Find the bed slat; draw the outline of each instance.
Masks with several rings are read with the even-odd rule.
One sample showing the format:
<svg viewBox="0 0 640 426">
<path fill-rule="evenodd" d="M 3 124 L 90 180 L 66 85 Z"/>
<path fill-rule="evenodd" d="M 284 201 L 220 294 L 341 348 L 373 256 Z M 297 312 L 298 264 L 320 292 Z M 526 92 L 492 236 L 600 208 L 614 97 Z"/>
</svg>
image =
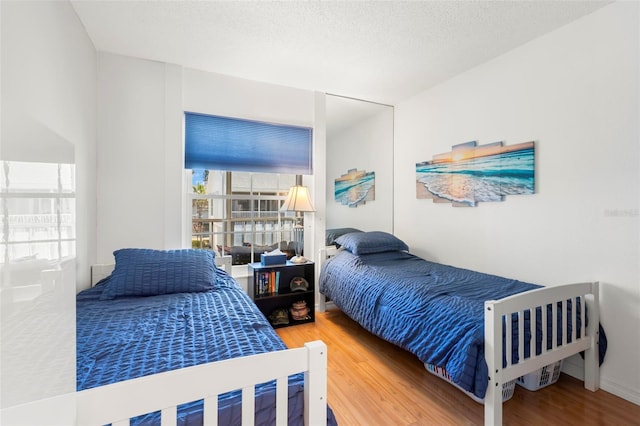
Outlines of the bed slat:
<svg viewBox="0 0 640 426">
<path fill-rule="evenodd" d="M 218 425 L 218 399 L 217 395 L 204 398 L 203 405 L 203 425 Z"/>
<path fill-rule="evenodd" d="M 242 389 L 242 426 L 254 426 L 255 421 L 254 416 L 255 411 L 254 390 L 254 386 L 247 386 Z"/>
<path fill-rule="evenodd" d="M 568 313 L 568 305 L 567 300 L 563 300 L 562 303 L 562 329 L 561 327 L 562 333 L 562 346 L 567 345 L 569 341 L 568 336 L 568 329 L 567 327 L 570 321 Z M 572 313 L 574 312 L 576 311 L 572 311 Z"/>
<path fill-rule="evenodd" d="M 286 426 L 288 422 L 288 413 L 286 401 L 287 401 L 287 394 L 288 390 L 287 385 L 287 380 L 284 378 L 278 378 L 276 386 L 276 426 Z"/>
<path fill-rule="evenodd" d="M 557 327 L 552 326 L 551 331 L 552 337 L 552 341 L 551 350 L 555 350 L 557 347 L 557 336 L 558 338 Z M 555 303 L 551 304 L 552 310 L 551 320 L 551 324 L 556 324 L 557 320 L 557 305 L 558 304 Z"/>
<path fill-rule="evenodd" d="M 161 426 L 176 426 L 177 422 L 177 410 L 176 406 L 171 406 L 161 410 Z"/>
<path fill-rule="evenodd" d="M 541 309 L 540 315 L 542 316 L 542 333 L 541 346 L 543 353 L 546 349 L 547 343 L 546 343 L 548 339 L 548 318 L 547 313 L 548 305 L 544 304 Z"/>
<path fill-rule="evenodd" d="M 518 358 L 521 363 L 525 356 L 524 343 L 525 345 L 525 311 L 521 310 L 518 314 Z"/>
<path fill-rule="evenodd" d="M 505 329 L 508 330 L 512 330 L 513 324 L 513 319 L 511 315 L 507 315 L 506 317 L 505 315 Z M 505 333 L 505 346 L 508 348 L 512 347 L 513 342 L 512 341 L 512 337 L 513 337 L 511 332 L 507 332 L 509 333 Z M 512 363 L 512 358 L 510 357 L 506 357 L 507 358 L 506 360 L 508 366 Z"/>
<path fill-rule="evenodd" d="M 580 315 L 581 322 L 580 333 L 581 336 L 585 336 L 587 328 L 586 327 L 586 309 L 582 309 Z M 585 297 L 581 297 L 581 306 L 587 306 L 587 302 Z"/>
</svg>

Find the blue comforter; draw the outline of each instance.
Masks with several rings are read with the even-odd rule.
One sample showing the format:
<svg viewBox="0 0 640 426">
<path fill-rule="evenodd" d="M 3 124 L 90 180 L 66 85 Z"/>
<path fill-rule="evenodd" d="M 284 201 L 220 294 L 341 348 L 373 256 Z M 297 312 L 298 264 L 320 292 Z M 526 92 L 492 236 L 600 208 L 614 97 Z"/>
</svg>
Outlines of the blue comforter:
<svg viewBox="0 0 640 426">
<path fill-rule="evenodd" d="M 179 293 L 146 297 L 128 297 L 105 301 L 99 300 L 104 286 L 99 285 L 78 294 L 76 306 L 77 328 L 77 390 L 87 389 L 115 382 L 180 368 L 247 355 L 287 349 L 285 345 L 262 314 L 234 280 L 220 271 L 215 290 L 196 293 Z M 256 386 L 256 424 L 275 424 L 274 396 L 275 382 Z M 289 424 L 302 424 L 304 407 L 303 374 L 298 374 L 289 378 Z M 219 396 L 219 422 L 225 425 L 239 425 L 241 418 L 240 391 L 235 391 Z M 179 424 L 202 424 L 202 401 L 179 406 L 178 415 Z M 159 424 L 159 413 L 154 413 L 136 418 L 132 424 Z M 332 413 L 328 410 L 330 422 L 335 422 Z"/>
<path fill-rule="evenodd" d="M 487 368 L 484 356 L 484 301 L 497 299 L 541 287 L 533 284 L 430 262 L 403 251 L 386 252 L 356 256 L 343 249 L 322 267 L 319 285 L 320 291 L 333 301 L 340 309 L 370 332 L 413 353 L 423 362 L 445 368 L 455 384 L 481 398 L 485 396 L 487 384 Z"/>
</svg>

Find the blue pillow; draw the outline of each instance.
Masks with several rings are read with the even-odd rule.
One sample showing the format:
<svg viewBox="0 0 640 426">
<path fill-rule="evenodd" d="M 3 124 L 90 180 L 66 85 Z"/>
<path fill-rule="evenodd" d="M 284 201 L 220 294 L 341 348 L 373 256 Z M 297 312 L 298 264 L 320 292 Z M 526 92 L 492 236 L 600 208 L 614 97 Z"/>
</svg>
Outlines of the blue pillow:
<svg viewBox="0 0 640 426">
<path fill-rule="evenodd" d="M 362 232 L 350 233 L 343 235 L 336 239 L 336 242 L 355 255 L 369 254 L 392 251 L 408 251 L 409 249 L 406 243 L 391 234 L 380 231 L 372 231 L 368 232 Z"/>
<path fill-rule="evenodd" d="M 362 232 L 361 230 L 354 228 L 348 227 L 340 228 L 326 229 L 326 238 L 325 245 L 330 246 L 328 245 L 333 245 L 336 243 L 336 239 L 345 234 L 353 232 Z"/>
<path fill-rule="evenodd" d="M 128 248 L 114 251 L 115 262 L 114 272 L 106 279 L 105 288 L 100 298 L 106 300 L 124 296 L 149 296 L 185 292 L 201 292 L 210 290 L 215 287 L 216 278 L 214 258 L 214 252 L 207 250 L 191 249 L 169 250 L 164 251 L 160 250 Z"/>
</svg>

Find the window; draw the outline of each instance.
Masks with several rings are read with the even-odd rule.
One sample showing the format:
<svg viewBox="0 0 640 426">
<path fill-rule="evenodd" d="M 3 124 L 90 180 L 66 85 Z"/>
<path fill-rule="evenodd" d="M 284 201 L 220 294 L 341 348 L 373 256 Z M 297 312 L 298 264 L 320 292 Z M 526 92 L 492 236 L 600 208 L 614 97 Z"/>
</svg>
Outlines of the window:
<svg viewBox="0 0 640 426">
<path fill-rule="evenodd" d="M 2 220 L 0 254 L 3 264 L 8 265 L 28 261 L 54 264 L 63 260 L 75 257 L 75 165 L 65 164 L 3 161 L 0 177 Z"/>
<path fill-rule="evenodd" d="M 190 198 L 192 213 L 192 247 L 213 249 L 220 255 L 232 255 L 232 264 L 236 265 L 259 261 L 259 253 L 279 249 L 293 256 L 294 251 L 293 234 L 296 219 L 294 213 L 279 212 L 279 207 L 286 198 L 289 188 L 296 184 L 296 175 L 312 174 L 312 128 L 260 122 L 241 119 L 185 112 L 185 168 L 191 172 Z"/>
<path fill-rule="evenodd" d="M 291 256 L 293 252 L 293 228 L 295 224 L 295 214 L 291 212 L 280 212 L 279 208 L 286 196 L 290 187 L 295 185 L 296 176 L 289 174 L 234 172 L 199 169 L 192 171 L 191 201 L 192 207 L 192 247 L 212 249 L 219 255 L 232 255 L 232 264 L 237 265 L 258 261 L 261 252 L 279 249 Z"/>
</svg>

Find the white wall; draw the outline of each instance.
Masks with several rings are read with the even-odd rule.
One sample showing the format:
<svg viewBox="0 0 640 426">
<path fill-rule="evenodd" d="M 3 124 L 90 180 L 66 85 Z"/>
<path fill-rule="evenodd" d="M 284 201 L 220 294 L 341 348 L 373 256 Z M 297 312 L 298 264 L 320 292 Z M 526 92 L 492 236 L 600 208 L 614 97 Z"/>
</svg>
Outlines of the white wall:
<svg viewBox="0 0 640 426">
<path fill-rule="evenodd" d="M 113 250 L 125 247 L 172 248 L 190 246 L 190 213 L 183 190 L 188 183 L 183 181 L 183 112 L 188 111 L 304 126 L 313 126 L 315 119 L 315 96 L 313 92 L 256 82 L 135 58 L 100 52 L 98 63 L 98 235 L 97 243 L 98 262 L 113 262 Z M 313 178 L 306 178 L 306 184 L 311 186 L 313 195 Z M 315 140 L 317 149 L 324 149 L 322 144 Z"/>
<path fill-rule="evenodd" d="M 112 252 L 117 249 L 127 247 L 164 248 L 165 166 L 165 122 L 172 120 L 165 116 L 165 65 L 161 63 L 135 59 L 107 53 L 98 53 L 98 115 L 97 188 L 98 200 L 97 255 L 100 262 L 113 262 Z"/>
<path fill-rule="evenodd" d="M 547 285 L 592 280 L 601 281 L 601 318 L 610 345 L 602 371 L 602 388 L 640 404 L 640 374 L 637 361 L 640 350 L 639 197 L 640 190 L 639 109 L 639 9 L 637 1 L 615 3 L 397 105 L 395 112 L 395 231 L 417 254 L 441 262 Z M 503 140 L 507 145 L 536 140 L 536 195 L 510 196 L 502 203 L 481 203 L 475 208 L 460 208 L 416 198 L 414 163 L 431 159 L 431 155 L 449 151 L 453 145 L 475 139 L 480 144 Z"/>
<path fill-rule="evenodd" d="M 43 272 L 35 286 L 40 289 L 37 297 L 17 298 L 10 290 L 14 283 L 4 271 L 9 265 L 4 264 L 0 294 L 2 325 L 0 337 L 1 357 L 0 408 L 75 391 L 75 304 L 76 282 L 89 281 L 88 263 L 95 261 L 96 217 L 95 178 L 96 80 L 95 50 L 69 2 L 2 2 L 0 6 L 2 43 L 2 159 L 43 163 L 75 163 L 76 177 L 76 259 L 54 267 L 49 281 Z"/>
<path fill-rule="evenodd" d="M 314 122 L 314 92 L 258 82 L 185 68 L 183 80 L 184 93 L 183 98 L 184 111 L 190 111 L 270 122 L 304 126 L 312 126 Z"/>
<path fill-rule="evenodd" d="M 327 157 L 331 159 L 326 166 L 327 183 L 326 188 L 327 228 L 353 227 L 366 231 L 376 230 L 380 231 L 393 232 L 393 108 L 386 106 L 380 106 L 381 112 L 375 115 L 356 122 L 338 133 L 327 138 Z M 334 180 L 354 168 L 370 172 L 375 172 L 375 199 L 352 209 L 335 201 L 334 190 Z"/>
</svg>

